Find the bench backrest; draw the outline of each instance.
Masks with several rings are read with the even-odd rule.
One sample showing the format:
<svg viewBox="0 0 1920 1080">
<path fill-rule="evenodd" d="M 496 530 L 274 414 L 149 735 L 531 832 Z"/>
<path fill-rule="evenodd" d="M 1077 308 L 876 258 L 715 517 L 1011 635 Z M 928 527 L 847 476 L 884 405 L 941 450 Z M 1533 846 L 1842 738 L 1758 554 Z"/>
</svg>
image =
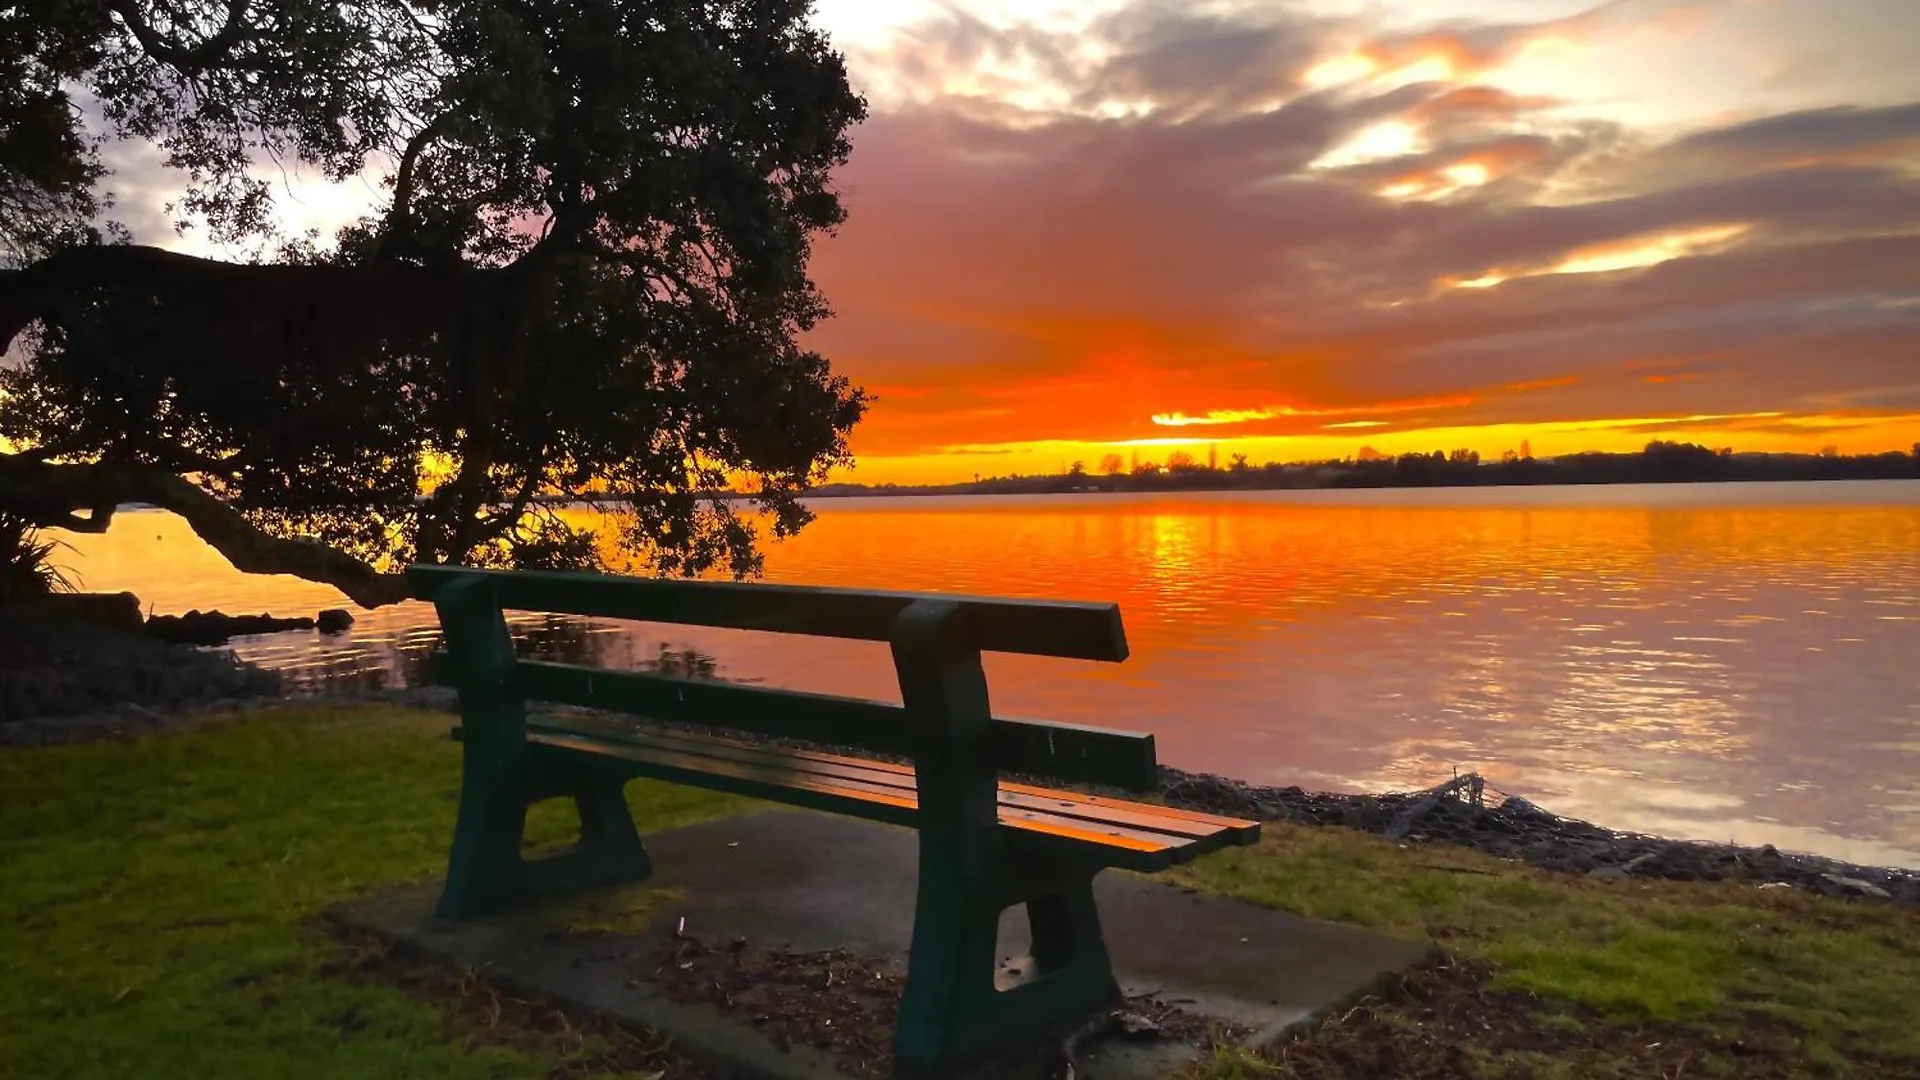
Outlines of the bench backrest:
<svg viewBox="0 0 1920 1080">
<path fill-rule="evenodd" d="M 949 722 L 931 694 L 915 691 L 928 669 L 956 664 L 978 682 L 978 710 L 985 710 L 984 676 L 978 673 L 978 654 L 987 651 L 1117 662 L 1128 656 L 1118 605 L 741 583 L 650 579 L 603 574 L 481 570 L 463 567 L 416 565 L 407 570 L 413 595 L 437 604 L 449 652 L 436 666 L 436 678 L 467 692 L 481 681 L 506 702 L 545 701 L 897 753 L 917 752 L 945 737 L 924 729 Z M 843 697 L 521 659 L 506 636 L 502 610 L 521 610 L 890 642 L 907 706 Z M 1150 790 L 1158 780 L 1152 735 L 1044 721 L 991 717 L 983 733 L 994 768 L 1061 780 Z M 928 620 L 938 623 L 938 648 L 928 644 Z"/>
</svg>

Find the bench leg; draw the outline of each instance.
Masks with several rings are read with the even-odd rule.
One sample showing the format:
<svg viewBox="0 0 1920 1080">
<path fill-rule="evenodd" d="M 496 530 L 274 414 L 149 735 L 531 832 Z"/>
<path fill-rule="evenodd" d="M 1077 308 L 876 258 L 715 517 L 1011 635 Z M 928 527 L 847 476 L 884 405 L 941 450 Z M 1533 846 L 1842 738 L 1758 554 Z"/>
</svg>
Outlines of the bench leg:
<svg viewBox="0 0 1920 1080">
<path fill-rule="evenodd" d="M 1120 1001 L 1121 995 L 1103 939 L 1091 885 L 1098 868 L 1005 867 L 1000 888 L 969 888 L 930 895 L 924 862 L 908 979 L 895 1041 L 896 1070 L 903 1077 L 946 1077 L 990 1061 L 1001 1053 L 1036 1047 L 1044 1038 L 1067 1030 Z M 1034 942 L 1030 956 L 997 966 L 995 950 L 1000 911 L 1024 900 Z"/>
<path fill-rule="evenodd" d="M 463 793 L 447 879 L 435 913 L 442 918 L 461 919 L 504 912 L 542 898 L 650 878 L 652 865 L 623 795 L 624 779 L 587 770 L 554 770 L 537 786 L 524 783 L 466 784 Z M 563 852 L 529 859 L 522 854 L 527 807 L 534 801 L 557 794 L 571 796 L 581 819 L 580 842 Z"/>
<path fill-rule="evenodd" d="M 1089 874 L 1057 892 L 1029 900 L 1027 904 L 1031 941 L 1031 957 L 1039 976 L 1071 973 L 1084 978 L 1089 972 L 1111 984 L 1111 962 L 1106 949 L 1092 888 L 1093 875 Z"/>
</svg>

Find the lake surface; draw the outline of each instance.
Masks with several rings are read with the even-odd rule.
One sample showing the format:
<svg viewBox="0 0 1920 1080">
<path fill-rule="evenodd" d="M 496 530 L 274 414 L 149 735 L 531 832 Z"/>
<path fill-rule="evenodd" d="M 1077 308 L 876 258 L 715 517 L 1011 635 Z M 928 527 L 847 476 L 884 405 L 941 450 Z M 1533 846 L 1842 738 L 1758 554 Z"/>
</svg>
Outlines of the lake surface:
<svg viewBox="0 0 1920 1080">
<path fill-rule="evenodd" d="M 1119 601 L 1134 655 L 1123 665 L 989 656 L 996 711 L 1156 732 L 1164 763 L 1268 783 L 1350 790 L 1426 787 L 1468 768 L 1552 810 L 1619 828 L 1813 851 L 1862 862 L 1920 865 L 1920 481 L 1880 482 L 819 500 L 817 523 L 768 553 L 768 579 L 785 582 Z M 515 622 L 528 651 L 616 666 L 648 665 L 665 649 L 693 649 L 717 659 L 722 677 L 898 701 L 884 645 L 532 616 Z M 332 589 L 288 578 L 241 576 L 168 514 L 124 513 L 106 535 L 66 537 L 76 550 L 61 554 L 93 590 L 133 590 L 159 614 L 197 608 L 299 615 L 346 603 Z M 439 636 L 430 607 L 408 603 L 366 614 L 341 638 L 302 632 L 236 640 L 234 652 L 300 679 L 405 684 Z"/>
</svg>

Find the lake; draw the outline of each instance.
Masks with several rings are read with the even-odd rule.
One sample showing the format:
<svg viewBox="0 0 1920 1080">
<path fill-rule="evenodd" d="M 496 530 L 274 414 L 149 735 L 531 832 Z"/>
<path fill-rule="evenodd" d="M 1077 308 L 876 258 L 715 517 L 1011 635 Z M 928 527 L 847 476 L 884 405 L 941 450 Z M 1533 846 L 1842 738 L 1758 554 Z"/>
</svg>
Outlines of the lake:
<svg viewBox="0 0 1920 1080">
<path fill-rule="evenodd" d="M 1267 783 L 1344 790 L 1415 789 L 1476 769 L 1499 789 L 1611 827 L 1811 851 L 1860 862 L 1920 865 L 1920 481 L 1758 484 L 818 500 L 819 521 L 768 555 L 770 581 L 1118 601 L 1134 653 L 1123 665 L 989 656 L 996 711 L 1155 732 L 1164 763 Z M 529 651 L 625 667 L 655 662 L 663 648 L 711 655 L 725 678 L 898 701 L 884 645 L 618 623 L 515 617 Z M 296 615 L 347 604 L 332 589 L 288 578 L 241 576 L 172 516 L 126 512 L 104 536 L 70 536 L 63 558 L 92 590 L 133 590 L 158 614 L 200 608 Z M 236 640 L 234 652 L 305 681 L 404 684 L 438 636 L 430 607 L 408 603 L 367 614 L 343 637 L 296 633 Z"/>
</svg>

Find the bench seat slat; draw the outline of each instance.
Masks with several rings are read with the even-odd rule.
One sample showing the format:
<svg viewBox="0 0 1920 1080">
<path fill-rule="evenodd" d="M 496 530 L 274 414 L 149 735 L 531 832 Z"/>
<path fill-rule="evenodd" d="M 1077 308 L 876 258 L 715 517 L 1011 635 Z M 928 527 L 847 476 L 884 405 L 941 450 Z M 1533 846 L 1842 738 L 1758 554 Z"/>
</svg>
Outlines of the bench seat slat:
<svg viewBox="0 0 1920 1080">
<path fill-rule="evenodd" d="M 641 735 L 612 744 L 622 750 L 661 755 L 683 765 L 696 758 L 717 763 L 712 767 L 723 773 L 732 773 L 734 765 L 764 775 L 789 777 L 790 782 L 882 796 L 890 800 L 904 798 L 917 805 L 917 790 L 912 776 L 831 767 L 823 770 L 820 762 L 794 758 L 783 751 L 754 747 L 722 740 L 689 738 L 661 739 Z M 999 816 L 1029 822 L 1043 822 L 1109 841 L 1118 838 L 1150 851 L 1176 847 L 1207 839 L 1135 827 L 1112 819 L 1081 817 L 1049 807 L 1009 803 L 1002 800 Z M 594 737 L 591 744 L 607 747 L 609 743 Z M 580 738 L 556 731 L 556 737 Z M 541 738 L 538 731 L 529 738 Z"/>
<path fill-rule="evenodd" d="M 662 747 L 612 743 L 595 738 L 548 731 L 528 731 L 528 744 L 575 757 L 585 763 L 617 761 L 644 775 L 906 826 L 917 825 L 917 793 L 897 786 L 834 778 L 803 770 L 785 770 Z M 1002 828 L 1013 832 L 1021 843 L 1144 873 L 1164 869 L 1222 845 L 1081 820 L 1038 811 L 1002 805 L 998 814 Z"/>
<path fill-rule="evenodd" d="M 565 732 L 634 745 L 657 746 L 756 764 L 777 762 L 842 781 L 873 783 L 913 793 L 917 787 L 911 765 L 839 755 L 807 748 L 769 748 L 711 736 L 683 734 L 579 718 L 542 717 L 528 720 L 531 729 Z M 1200 815 L 1150 804 L 1123 801 L 1028 785 L 1001 783 L 998 802 L 1004 808 L 1042 812 L 1054 816 L 1166 835 L 1183 841 L 1208 839 L 1225 830 L 1233 835 L 1233 842 L 1250 843 L 1260 831 L 1257 823 Z"/>
</svg>

